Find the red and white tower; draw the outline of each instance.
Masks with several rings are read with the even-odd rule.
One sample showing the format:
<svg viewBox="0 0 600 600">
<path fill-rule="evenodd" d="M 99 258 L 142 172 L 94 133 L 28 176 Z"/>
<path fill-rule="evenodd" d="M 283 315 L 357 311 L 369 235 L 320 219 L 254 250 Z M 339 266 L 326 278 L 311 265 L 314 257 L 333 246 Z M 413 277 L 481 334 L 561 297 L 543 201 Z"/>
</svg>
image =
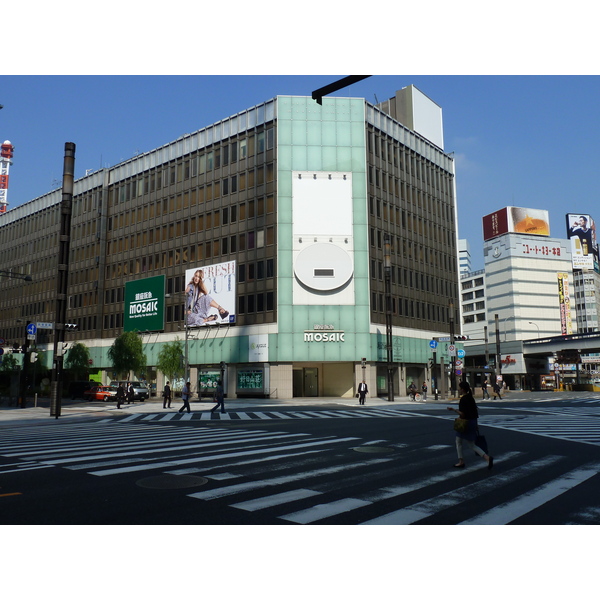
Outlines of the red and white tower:
<svg viewBox="0 0 600 600">
<path fill-rule="evenodd" d="M 9 168 L 12 163 L 10 159 L 13 157 L 14 147 L 7 139 L 0 147 L 0 214 L 5 214 L 8 203 L 7 198 L 9 178 Z"/>
</svg>

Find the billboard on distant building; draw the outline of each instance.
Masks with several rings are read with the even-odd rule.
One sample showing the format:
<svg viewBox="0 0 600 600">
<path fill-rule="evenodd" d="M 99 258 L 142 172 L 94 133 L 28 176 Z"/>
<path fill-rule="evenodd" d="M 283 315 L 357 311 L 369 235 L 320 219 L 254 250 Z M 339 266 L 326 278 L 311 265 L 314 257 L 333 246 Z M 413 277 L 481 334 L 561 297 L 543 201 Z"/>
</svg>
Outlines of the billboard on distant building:
<svg viewBox="0 0 600 600">
<path fill-rule="evenodd" d="M 519 233 L 549 237 L 550 233 L 549 218 L 548 210 L 513 207 L 506 207 L 483 217 L 483 236 L 485 241 L 506 233 Z"/>
<path fill-rule="evenodd" d="M 588 214 L 576 213 L 570 213 L 566 215 L 567 229 L 567 235 L 570 240 L 571 245 L 572 263 L 573 269 L 594 269 L 599 272 L 599 253 L 594 219 Z"/>
<path fill-rule="evenodd" d="M 558 283 L 559 302 L 561 325 L 561 335 L 570 335 L 573 333 L 572 326 L 570 300 L 568 278 L 568 273 L 557 273 Z"/>
<path fill-rule="evenodd" d="M 125 282 L 123 331 L 163 331 L 164 329 L 165 275 Z"/>
<path fill-rule="evenodd" d="M 186 322 L 188 327 L 198 327 L 228 323 L 235 323 L 236 305 L 236 260 L 227 262 L 200 266 L 185 271 L 185 299 Z"/>
</svg>

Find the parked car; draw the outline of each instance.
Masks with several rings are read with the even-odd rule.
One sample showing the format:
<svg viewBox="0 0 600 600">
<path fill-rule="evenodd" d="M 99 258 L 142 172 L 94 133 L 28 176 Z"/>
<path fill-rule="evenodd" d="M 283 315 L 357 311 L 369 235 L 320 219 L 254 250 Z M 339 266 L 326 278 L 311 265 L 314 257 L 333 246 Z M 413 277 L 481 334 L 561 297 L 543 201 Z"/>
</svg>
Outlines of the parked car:
<svg viewBox="0 0 600 600">
<path fill-rule="evenodd" d="M 111 387 L 117 388 L 119 384 L 123 384 L 126 393 L 130 383 L 132 383 L 134 388 L 134 396 L 133 400 L 143 401 L 149 398 L 149 391 L 145 384 L 138 381 L 111 381 Z"/>
<path fill-rule="evenodd" d="M 108 401 L 116 396 L 116 390 L 114 390 L 109 386 L 95 386 L 90 389 L 84 392 L 84 398 L 89 401 Z"/>
<path fill-rule="evenodd" d="M 73 400 L 78 399 L 84 399 L 86 398 L 84 394 L 86 390 L 90 390 L 96 383 L 92 381 L 76 381 L 70 383 L 68 389 L 68 394 Z"/>
</svg>

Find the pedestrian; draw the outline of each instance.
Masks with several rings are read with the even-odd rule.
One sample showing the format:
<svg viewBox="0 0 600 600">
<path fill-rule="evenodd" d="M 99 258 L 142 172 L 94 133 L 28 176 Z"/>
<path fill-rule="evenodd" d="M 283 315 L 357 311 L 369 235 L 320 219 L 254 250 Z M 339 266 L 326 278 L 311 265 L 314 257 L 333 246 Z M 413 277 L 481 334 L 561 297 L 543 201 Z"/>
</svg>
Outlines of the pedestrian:
<svg viewBox="0 0 600 600">
<path fill-rule="evenodd" d="M 409 389 L 409 396 L 412 402 L 416 400 L 416 396 L 417 388 L 413 380 L 410 385 L 408 389 Z"/>
<path fill-rule="evenodd" d="M 366 396 L 368 393 L 368 388 L 366 383 L 364 379 L 363 379 L 361 383 L 359 384 L 358 389 L 359 404 L 364 406 L 365 402 Z"/>
<path fill-rule="evenodd" d="M 472 394 L 470 386 L 466 381 L 460 381 L 459 386 L 461 393 L 458 409 L 451 407 L 447 407 L 448 410 L 458 413 L 459 417 L 467 420 L 467 425 L 465 430 L 461 432 L 456 431 L 456 445 L 458 457 L 458 463 L 453 466 L 457 468 L 464 468 L 465 464 L 463 454 L 463 442 L 466 442 L 473 451 L 487 461 L 489 470 L 493 467 L 493 457 L 485 453 L 482 449 L 475 445 L 475 441 L 478 433 L 478 412 L 475 400 Z"/>
<path fill-rule="evenodd" d="M 497 395 L 499 399 L 502 399 L 501 394 L 501 389 L 497 381 L 493 385 L 494 394 L 494 398 L 493 398 L 495 401 Z"/>
<path fill-rule="evenodd" d="M 211 410 L 211 413 L 215 412 L 221 405 L 221 413 L 223 414 L 225 413 L 224 400 L 224 392 L 221 379 L 217 380 L 217 385 L 215 389 L 214 398 L 217 403 Z"/>
<path fill-rule="evenodd" d="M 117 409 L 120 409 L 122 403 L 124 403 L 125 399 L 125 391 L 122 383 L 119 383 L 116 393 Z"/>
<path fill-rule="evenodd" d="M 182 391 L 182 400 L 184 404 L 179 410 L 180 413 L 186 409 L 189 414 L 191 411 L 189 403 L 190 393 L 190 383 L 188 380 L 184 385 Z"/>
<path fill-rule="evenodd" d="M 426 401 L 428 388 L 427 384 L 424 380 L 421 387 L 422 393 L 422 397 L 423 401 Z"/>
<path fill-rule="evenodd" d="M 171 408 L 171 389 L 168 380 L 163 391 L 163 409 L 170 408 Z"/>
<path fill-rule="evenodd" d="M 128 384 L 126 396 L 127 396 L 127 404 L 132 403 L 134 403 L 134 395 L 135 393 L 133 385 L 130 381 Z"/>
<path fill-rule="evenodd" d="M 486 379 L 484 379 L 481 386 L 482 390 L 482 400 L 486 398 L 486 396 L 489 401 L 490 398 L 488 390 L 487 391 L 488 384 Z"/>
</svg>

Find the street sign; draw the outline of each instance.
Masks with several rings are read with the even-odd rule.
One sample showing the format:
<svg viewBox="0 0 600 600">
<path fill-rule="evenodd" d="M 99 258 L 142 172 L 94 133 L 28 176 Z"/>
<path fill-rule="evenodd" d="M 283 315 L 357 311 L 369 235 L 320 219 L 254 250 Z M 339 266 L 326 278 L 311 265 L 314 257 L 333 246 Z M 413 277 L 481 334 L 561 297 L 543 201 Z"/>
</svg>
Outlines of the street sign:
<svg viewBox="0 0 600 600">
<path fill-rule="evenodd" d="M 6 342 L 4 338 L 0 338 L 0 345 L 4 345 Z"/>
<path fill-rule="evenodd" d="M 462 375 L 462 370 L 460 369 L 456 369 L 455 371 L 456 375 Z"/>
<path fill-rule="evenodd" d="M 37 324 L 37 328 L 40 329 L 54 329 L 54 323 L 42 322 L 38 322 Z"/>
<path fill-rule="evenodd" d="M 28 335 L 35 335 L 37 331 L 37 328 L 35 323 L 29 323 L 31 324 L 27 325 L 26 330 Z"/>
<path fill-rule="evenodd" d="M 438 342 L 435 340 L 431 340 L 429 343 L 429 344 L 432 349 L 436 349 Z"/>
<path fill-rule="evenodd" d="M 458 368 L 462 367 L 463 364 L 461 360 L 457 359 L 456 361 L 455 359 L 455 367 Z"/>
<path fill-rule="evenodd" d="M 438 343 L 439 342 L 451 342 L 450 337 L 441 337 L 437 338 Z"/>
<path fill-rule="evenodd" d="M 457 352 L 457 356 L 460 358 L 464 358 L 466 353 L 465 350 L 459 349 Z"/>
<path fill-rule="evenodd" d="M 454 344 L 450 344 L 448 347 L 448 355 L 451 356 L 456 356 L 456 347 Z"/>
</svg>

